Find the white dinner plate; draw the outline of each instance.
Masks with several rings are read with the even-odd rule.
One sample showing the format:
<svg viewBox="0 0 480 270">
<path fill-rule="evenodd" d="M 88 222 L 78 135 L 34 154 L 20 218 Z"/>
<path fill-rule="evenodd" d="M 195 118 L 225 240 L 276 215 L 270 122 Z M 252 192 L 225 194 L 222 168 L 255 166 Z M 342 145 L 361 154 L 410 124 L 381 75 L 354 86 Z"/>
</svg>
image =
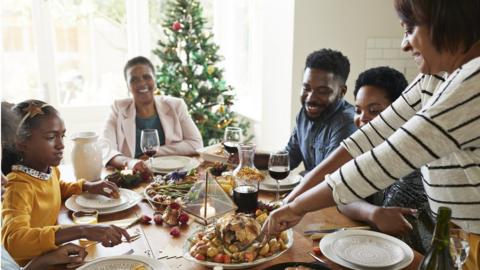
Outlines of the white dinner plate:
<svg viewBox="0 0 480 270">
<path fill-rule="evenodd" d="M 279 181 L 279 184 L 280 188 L 290 188 L 294 187 L 298 184 L 299 184 L 303 177 L 297 174 L 290 174 L 287 178 Z M 275 179 L 272 178 L 267 174 L 268 175 L 264 181 L 262 181 L 262 184 L 267 187 L 272 188 L 276 188 L 277 183 Z"/>
<path fill-rule="evenodd" d="M 115 213 L 123 211 L 131 208 L 138 204 L 143 198 L 144 197 L 140 194 L 134 191 L 126 189 L 121 189 L 124 190 L 128 197 L 128 201 L 126 203 L 119 206 L 110 208 L 98 209 L 99 216 L 100 215 L 102 215 Z M 90 208 L 86 208 L 81 206 L 76 203 L 76 199 L 77 195 L 73 195 L 65 201 L 65 207 L 70 210 L 73 211 L 88 211 L 92 209 Z"/>
<path fill-rule="evenodd" d="M 338 264 L 352 269 L 361 270 L 381 269 L 388 270 L 393 270 L 402 269 L 407 266 L 413 261 L 414 255 L 412 249 L 402 241 L 389 235 L 377 232 L 364 230 L 345 230 L 329 234 L 323 237 L 319 244 L 322 253 L 330 260 Z M 401 251 L 401 254 L 390 254 L 384 256 L 390 256 L 390 259 L 386 257 L 382 260 L 372 259 L 373 257 L 378 256 L 378 249 L 373 246 L 382 243 L 386 245 L 383 247 L 394 248 L 394 253 Z M 352 246 L 349 251 L 341 250 L 346 248 L 349 242 Z M 370 238 L 375 240 L 368 244 L 364 239 Z M 351 244 L 361 239 L 362 244 Z M 360 252 L 364 258 L 363 260 L 357 256 Z M 348 239 L 353 238 L 344 242 L 340 239 Z M 398 262 L 392 264 L 393 260 Z M 388 264 L 383 267 L 382 264 Z M 400 261 L 397 257 L 401 257 Z M 390 250 L 385 251 L 390 252 Z M 349 260 L 354 260 L 354 262 Z"/>
<path fill-rule="evenodd" d="M 347 261 L 361 266 L 370 267 L 388 267 L 398 263 L 403 259 L 405 255 L 401 247 L 388 239 L 381 237 L 370 235 L 351 235 L 344 238 L 336 239 L 331 246 L 338 256 Z"/>
<path fill-rule="evenodd" d="M 292 228 L 287 231 L 288 239 L 287 248 L 284 250 L 273 255 L 269 257 L 258 259 L 252 262 L 234 264 L 214 263 L 216 262 L 204 261 L 198 260 L 191 256 L 189 252 L 192 243 L 188 240 L 184 241 L 183 252 L 184 253 L 183 257 L 188 260 L 208 267 L 213 268 L 220 265 L 224 269 L 245 269 L 253 267 L 272 260 L 280 256 L 289 249 L 290 249 L 293 244 L 294 239 L 293 234 Z M 193 238 L 201 229 L 195 231 L 189 235 L 188 239 Z"/>
<path fill-rule="evenodd" d="M 163 171 L 167 171 L 167 170 L 171 171 L 183 168 L 189 164 L 191 162 L 192 158 L 187 157 L 183 156 L 161 156 L 153 158 L 152 167 L 155 169 Z"/>
<path fill-rule="evenodd" d="M 170 269 L 168 266 L 152 258 L 144 256 L 132 255 L 125 255 L 123 256 L 116 256 L 99 259 L 86 264 L 76 269 L 79 270 L 129 270 L 134 269 L 135 266 L 143 265 L 147 270 L 166 270 Z"/>
<path fill-rule="evenodd" d="M 84 193 L 77 195 L 75 201 L 79 206 L 87 208 L 98 209 L 117 207 L 126 203 L 127 203 L 129 198 L 128 195 L 124 189 L 120 189 L 119 192 L 120 197 L 116 199 L 107 197 L 103 195 L 96 194 Z"/>
<path fill-rule="evenodd" d="M 181 158 L 187 158 L 189 161 L 186 165 L 180 168 L 176 169 L 159 169 L 154 166 L 152 169 L 153 172 L 163 174 L 167 174 L 173 171 L 178 170 L 182 170 L 189 171 L 196 168 L 200 165 L 200 161 L 194 158 L 184 157 Z"/>
</svg>

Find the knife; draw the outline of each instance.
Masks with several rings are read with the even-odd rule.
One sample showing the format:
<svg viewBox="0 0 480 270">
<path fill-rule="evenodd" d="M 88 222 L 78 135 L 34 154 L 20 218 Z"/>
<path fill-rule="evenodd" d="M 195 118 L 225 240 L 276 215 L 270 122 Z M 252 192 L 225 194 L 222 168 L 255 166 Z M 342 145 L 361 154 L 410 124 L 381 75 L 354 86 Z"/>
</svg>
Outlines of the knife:
<svg viewBox="0 0 480 270">
<path fill-rule="evenodd" d="M 345 227 L 328 229 L 312 230 L 308 230 L 304 231 L 304 235 L 307 236 L 314 234 L 326 234 L 344 230 L 367 230 L 372 229 L 368 226 L 359 226 L 355 227 Z"/>
</svg>

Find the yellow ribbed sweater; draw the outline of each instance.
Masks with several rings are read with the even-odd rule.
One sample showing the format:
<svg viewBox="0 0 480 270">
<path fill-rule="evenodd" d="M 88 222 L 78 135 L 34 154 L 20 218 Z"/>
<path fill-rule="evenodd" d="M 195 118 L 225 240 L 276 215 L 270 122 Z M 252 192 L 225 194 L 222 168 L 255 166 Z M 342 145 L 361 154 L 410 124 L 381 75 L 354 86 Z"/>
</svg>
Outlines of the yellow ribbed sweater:
<svg viewBox="0 0 480 270">
<path fill-rule="evenodd" d="M 58 216 L 61 206 L 62 200 L 74 194 L 80 194 L 82 191 L 83 180 L 77 182 L 67 183 L 60 180 L 60 173 L 57 167 L 53 167 L 52 174 L 50 180 L 43 180 L 19 171 L 14 171 L 7 175 L 8 180 L 4 197 L 2 209 L 2 243 L 11 255 L 20 265 L 24 265 L 30 259 L 43 253 L 57 248 L 55 241 L 55 232 L 61 227 L 56 225 Z"/>
</svg>

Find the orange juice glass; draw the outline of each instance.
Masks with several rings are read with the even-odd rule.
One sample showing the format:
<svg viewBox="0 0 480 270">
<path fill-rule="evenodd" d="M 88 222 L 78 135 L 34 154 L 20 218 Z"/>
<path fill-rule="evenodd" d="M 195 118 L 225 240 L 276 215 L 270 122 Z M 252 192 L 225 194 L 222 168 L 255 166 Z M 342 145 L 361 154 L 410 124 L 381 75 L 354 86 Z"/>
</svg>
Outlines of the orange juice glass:
<svg viewBox="0 0 480 270">
<path fill-rule="evenodd" d="M 87 224 L 96 224 L 98 221 L 98 211 L 96 210 L 89 210 L 87 211 L 75 211 L 72 215 L 74 224 L 84 225 Z M 78 243 L 83 246 L 88 244 L 92 242 L 85 239 L 80 239 Z"/>
</svg>

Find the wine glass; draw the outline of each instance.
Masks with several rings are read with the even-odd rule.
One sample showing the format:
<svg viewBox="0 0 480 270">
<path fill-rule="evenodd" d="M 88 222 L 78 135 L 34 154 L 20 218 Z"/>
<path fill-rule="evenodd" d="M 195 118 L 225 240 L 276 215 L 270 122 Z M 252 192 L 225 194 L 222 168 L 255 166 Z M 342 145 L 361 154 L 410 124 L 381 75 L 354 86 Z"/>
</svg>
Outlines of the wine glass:
<svg viewBox="0 0 480 270">
<path fill-rule="evenodd" d="M 284 179 L 288 176 L 290 172 L 289 159 L 289 152 L 285 150 L 270 154 L 268 166 L 269 174 L 272 178 L 276 180 L 277 185 L 276 186 L 276 194 L 275 198 L 276 198 L 274 202 L 281 204 L 279 196 L 279 181 Z"/>
<path fill-rule="evenodd" d="M 242 130 L 241 128 L 235 127 L 227 127 L 225 131 L 224 136 L 223 146 L 225 150 L 226 151 L 231 155 L 237 152 L 238 151 L 237 146 L 243 141 Z"/>
<path fill-rule="evenodd" d="M 470 249 L 468 239 L 468 233 L 460 228 L 451 228 L 449 232 L 450 234 L 450 253 L 454 262 L 456 269 L 462 269 L 462 266 L 465 262 L 468 256 Z"/>
<path fill-rule="evenodd" d="M 152 158 L 157 152 L 159 148 L 160 144 L 158 132 L 156 129 L 145 129 L 141 131 L 140 146 L 143 153 L 149 157 L 150 168 L 153 168 L 153 158 Z"/>
</svg>

